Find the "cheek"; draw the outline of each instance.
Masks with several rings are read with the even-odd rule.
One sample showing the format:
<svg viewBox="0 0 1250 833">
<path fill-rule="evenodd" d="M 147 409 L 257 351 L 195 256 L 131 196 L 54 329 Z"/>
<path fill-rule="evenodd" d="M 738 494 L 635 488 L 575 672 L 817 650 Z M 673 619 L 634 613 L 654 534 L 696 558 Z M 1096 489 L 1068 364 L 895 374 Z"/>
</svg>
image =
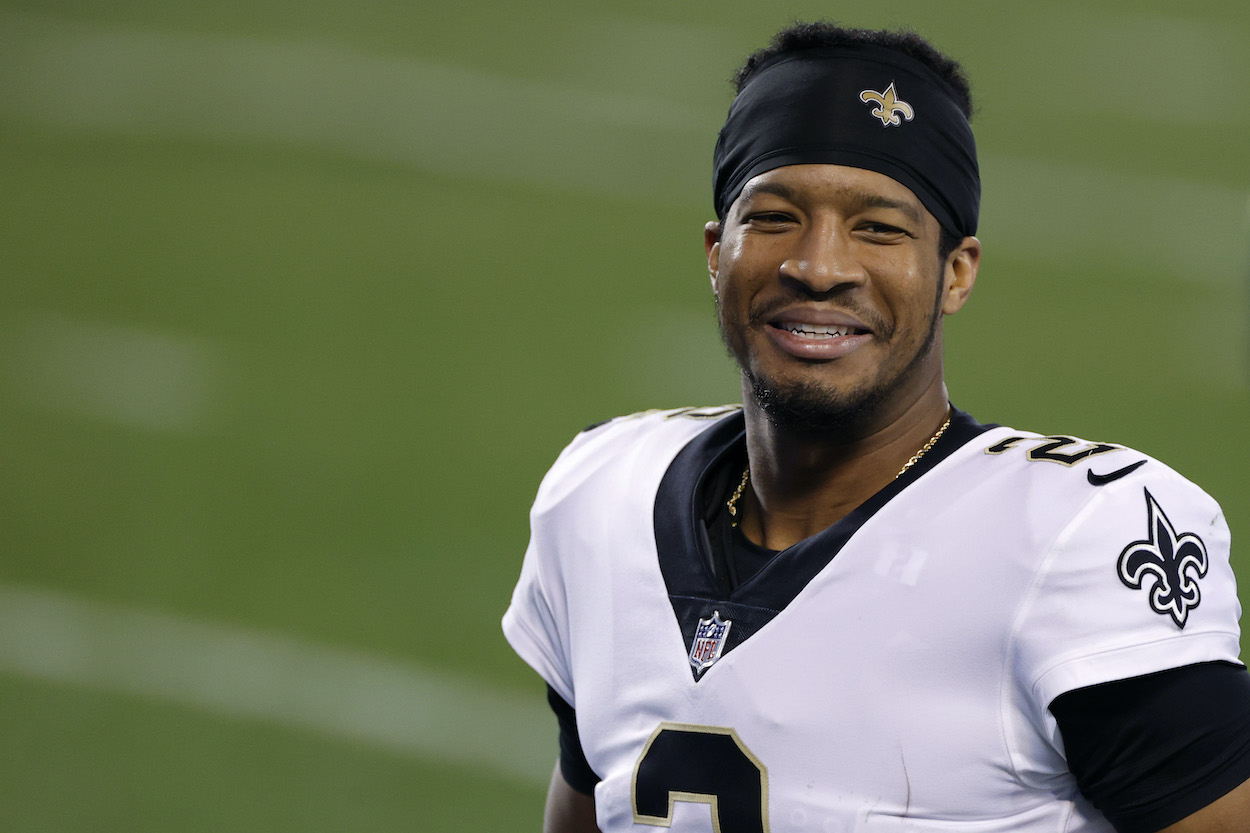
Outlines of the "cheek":
<svg viewBox="0 0 1250 833">
<path fill-rule="evenodd" d="M 938 293 L 942 278 L 941 272 L 936 273 L 932 268 L 924 268 L 917 265 L 901 271 L 896 268 L 893 277 L 882 294 L 887 298 L 887 302 L 898 316 L 914 320 L 927 320 L 933 315 L 938 301 Z"/>
<path fill-rule="evenodd" d="M 715 293 L 725 303 L 729 303 L 731 298 L 741 302 L 759 292 L 780 267 L 769 252 L 760 251 L 758 247 L 746 247 L 737 241 L 727 241 L 721 251 L 719 266 L 713 282 Z"/>
<path fill-rule="evenodd" d="M 748 282 L 739 262 L 729 259 L 722 259 L 720 268 L 713 278 L 712 285 L 718 304 L 728 307 L 741 303 L 741 299 L 749 292 Z"/>
<path fill-rule="evenodd" d="M 739 287 L 732 282 L 722 280 L 717 287 L 715 295 L 718 317 L 722 323 L 735 323 L 744 319 L 745 313 L 743 308 L 745 304 Z"/>
</svg>

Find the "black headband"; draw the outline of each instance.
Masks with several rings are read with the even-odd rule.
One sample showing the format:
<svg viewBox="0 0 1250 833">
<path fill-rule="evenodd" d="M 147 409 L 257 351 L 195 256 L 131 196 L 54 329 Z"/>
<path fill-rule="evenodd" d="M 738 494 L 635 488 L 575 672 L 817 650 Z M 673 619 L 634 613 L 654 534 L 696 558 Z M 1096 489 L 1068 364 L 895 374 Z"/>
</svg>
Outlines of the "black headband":
<svg viewBox="0 0 1250 833">
<path fill-rule="evenodd" d="M 928 67 L 895 50 L 869 45 L 802 51 L 761 63 L 733 102 L 717 143 L 714 158 L 714 193 L 717 215 L 723 218 L 747 181 L 758 174 L 787 165 L 816 163 L 845 165 L 882 173 L 909 188 L 943 227 L 962 236 L 975 235 L 979 213 L 980 183 L 974 138 L 968 121 L 942 80 Z"/>
</svg>

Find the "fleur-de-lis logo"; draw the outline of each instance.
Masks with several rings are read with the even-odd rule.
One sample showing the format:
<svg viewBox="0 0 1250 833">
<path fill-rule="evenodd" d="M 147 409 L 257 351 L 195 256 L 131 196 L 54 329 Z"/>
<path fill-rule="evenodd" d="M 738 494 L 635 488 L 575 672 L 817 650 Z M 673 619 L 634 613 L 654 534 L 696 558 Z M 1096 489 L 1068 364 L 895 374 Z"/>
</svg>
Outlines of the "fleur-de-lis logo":
<svg viewBox="0 0 1250 833">
<path fill-rule="evenodd" d="M 909 121 L 914 118 L 914 111 L 911 105 L 904 101 L 898 100 L 893 81 L 885 91 L 880 93 L 870 89 L 866 89 L 860 93 L 860 98 L 865 104 L 877 104 L 870 114 L 879 118 L 884 126 L 897 126 L 901 124 L 900 116 Z"/>
<path fill-rule="evenodd" d="M 1118 561 L 1118 575 L 1127 587 L 1138 589 L 1153 577 L 1149 598 L 1151 608 L 1161 615 L 1170 615 L 1177 626 L 1184 629 L 1188 612 L 1199 605 L 1201 597 L 1197 579 L 1205 576 L 1208 568 L 1207 550 L 1202 540 L 1192 532 L 1179 534 L 1149 491 L 1145 490 L 1147 507 L 1148 539 L 1133 542 L 1122 551 Z"/>
</svg>

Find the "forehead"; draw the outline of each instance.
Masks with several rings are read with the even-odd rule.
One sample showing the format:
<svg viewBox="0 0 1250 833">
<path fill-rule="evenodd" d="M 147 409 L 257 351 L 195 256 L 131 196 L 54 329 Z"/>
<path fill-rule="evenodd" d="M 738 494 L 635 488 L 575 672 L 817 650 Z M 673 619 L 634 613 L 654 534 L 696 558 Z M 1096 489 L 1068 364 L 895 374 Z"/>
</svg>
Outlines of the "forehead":
<svg viewBox="0 0 1250 833">
<path fill-rule="evenodd" d="M 778 167 L 762 173 L 747 181 L 734 205 L 748 202 L 763 194 L 775 195 L 799 204 L 829 203 L 844 207 L 882 207 L 898 209 L 912 215 L 919 221 L 937 222 L 912 191 L 898 181 L 878 172 L 846 166 L 829 164 L 804 164 Z"/>
</svg>

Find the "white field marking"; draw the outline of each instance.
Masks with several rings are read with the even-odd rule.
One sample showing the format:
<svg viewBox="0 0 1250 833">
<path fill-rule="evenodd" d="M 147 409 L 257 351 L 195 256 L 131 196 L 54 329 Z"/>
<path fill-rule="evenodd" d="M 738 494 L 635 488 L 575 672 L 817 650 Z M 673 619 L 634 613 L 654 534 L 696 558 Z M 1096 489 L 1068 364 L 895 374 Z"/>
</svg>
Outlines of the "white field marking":
<svg viewBox="0 0 1250 833">
<path fill-rule="evenodd" d="M 674 85 L 668 98 L 608 93 L 578 86 L 534 82 L 400 57 L 380 57 L 327 43 L 206 36 L 85 23 L 48 16 L 0 12 L 0 115 L 80 131 L 226 142 L 262 141 L 332 151 L 436 173 L 627 199 L 707 206 L 707 158 L 727 101 L 711 93 L 694 103 L 689 85 Z M 1119 174 L 1096 168 L 983 153 L 985 238 L 992 251 L 997 233 L 1007 244 L 1028 246 L 1029 256 L 1041 262 L 1108 254 L 1143 271 L 1235 289 L 1243 282 L 1244 233 L 1237 220 L 1247 189 L 1164 176 Z M 1188 20 L 1168 55 L 1196 53 L 1202 67 L 1215 66 L 1235 51 L 1206 49 L 1232 36 L 1214 27 Z M 1101 113 L 1167 117 L 1152 98 L 1148 106 L 1118 91 L 1093 96 Z M 1153 43 L 1170 39 L 1172 19 L 1141 14 L 1130 29 Z M 1246 108 L 1208 106 L 1207 91 L 1174 97 L 1199 104 L 1195 110 L 1221 121 Z M 587 41 L 600 39 L 617 55 L 634 34 L 612 25 L 612 37 L 588 25 Z M 1099 36 L 1085 44 L 1090 60 L 1114 61 L 1115 44 Z M 1040 106 L 1052 113 L 1087 104 L 1042 98 Z M 1226 78 L 1200 90 L 1221 90 L 1249 82 Z M 1196 114 L 1184 108 L 1176 116 L 1190 122 Z"/>
<path fill-rule="evenodd" d="M 546 784 L 556 754 L 555 723 L 541 697 L 521 698 L 486 689 L 481 684 L 425 668 L 284 637 L 103 604 L 45 590 L 0 584 L 0 672 L 165 701 L 237 719 L 255 720 L 343 739 L 432 762 L 448 763 L 485 771 L 524 786 Z"/>
<path fill-rule="evenodd" d="M 0 364 L 15 395 L 36 407 L 79 416 L 84 415 L 131 427 L 182 433 L 202 430 L 210 424 L 221 405 L 220 382 L 221 350 L 207 340 L 153 333 L 111 324 L 87 323 L 49 314 L 20 319 L 0 331 Z"/>
<path fill-rule="evenodd" d="M 0 13 L 0 113 L 65 127 L 133 135 L 155 135 L 230 142 L 258 140 L 337 151 L 353 157 L 401 164 L 432 172 L 633 197 L 663 185 L 669 170 L 655 164 L 656 148 L 668 145 L 673 135 L 701 136 L 706 123 L 680 102 L 535 82 L 405 58 L 373 55 L 322 42 L 266 40 L 166 32 L 91 24 L 35 15 Z M 691 183 L 703 184 L 704 169 L 689 173 Z"/>
</svg>

